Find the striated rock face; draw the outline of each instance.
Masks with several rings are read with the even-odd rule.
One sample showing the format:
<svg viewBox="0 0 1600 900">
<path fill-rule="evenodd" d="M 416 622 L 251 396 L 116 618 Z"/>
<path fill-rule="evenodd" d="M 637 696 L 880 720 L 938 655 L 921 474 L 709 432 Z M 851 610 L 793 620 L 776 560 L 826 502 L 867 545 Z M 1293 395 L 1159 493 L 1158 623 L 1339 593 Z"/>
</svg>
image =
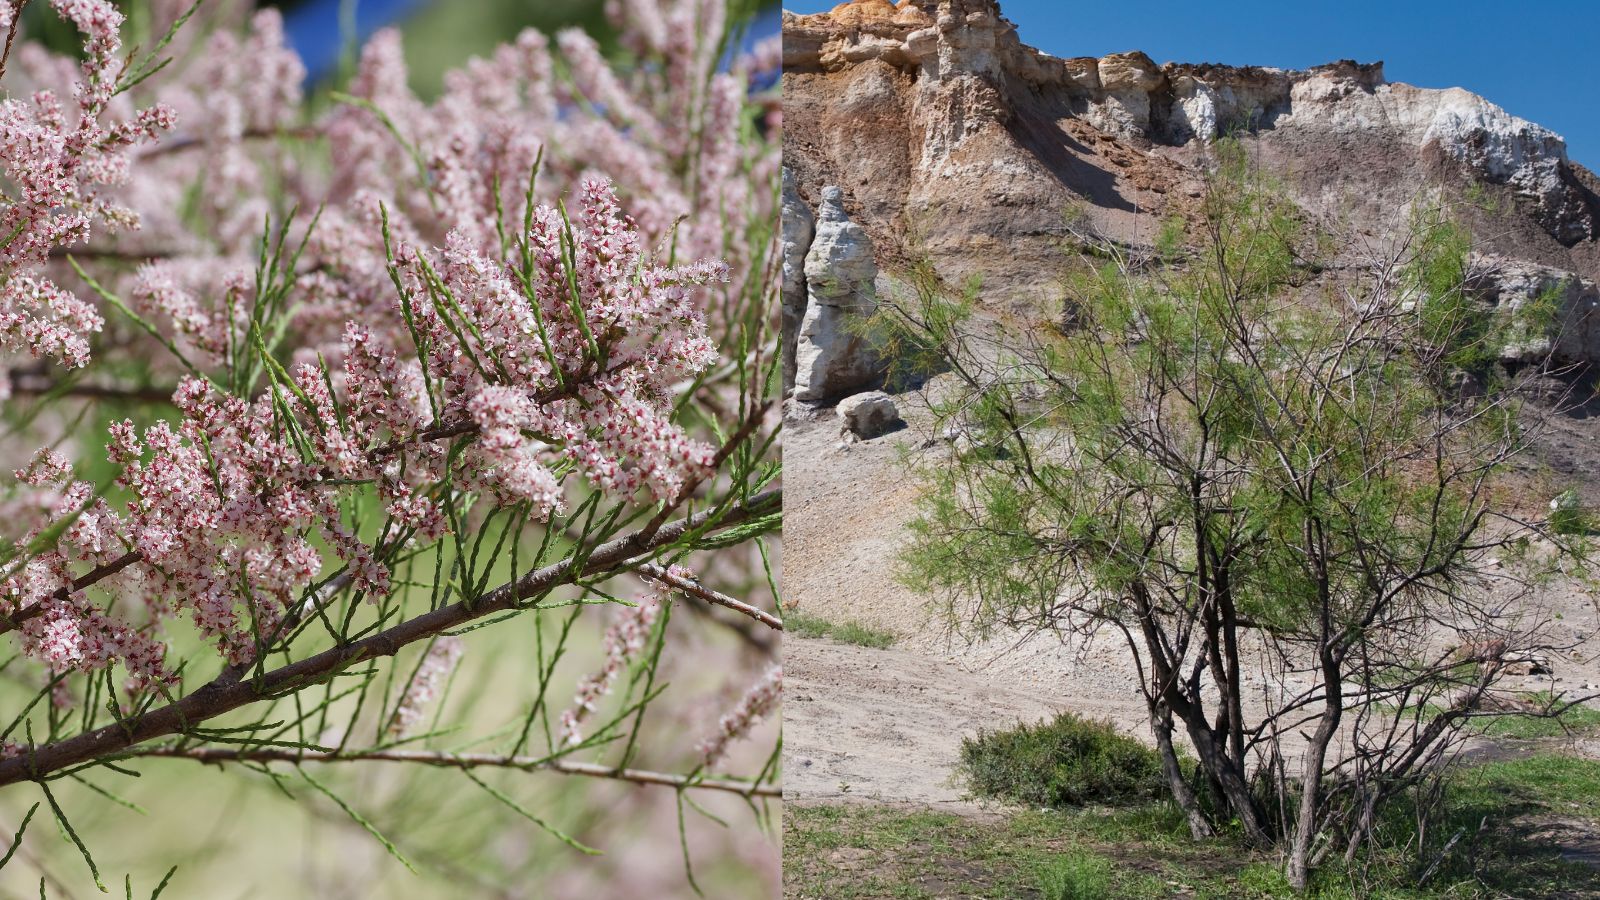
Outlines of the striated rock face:
<svg viewBox="0 0 1600 900">
<path fill-rule="evenodd" d="M 1433 90 L 1386 82 L 1381 63 L 1339 62 L 1303 71 L 1155 62 L 1141 52 L 1063 59 L 1026 46 L 994 0 L 861 0 L 819 15 L 784 14 L 786 156 L 799 196 L 815 201 L 823 185 L 840 185 L 887 269 L 924 256 L 953 283 L 981 274 L 987 303 L 1046 310 L 1059 300 L 1067 222 L 1133 245 L 1148 243 L 1162 218 L 1191 210 L 1211 142 L 1223 134 L 1241 134 L 1255 159 L 1281 176 L 1295 199 L 1311 213 L 1381 238 L 1391 232 L 1417 197 L 1443 193 L 1480 200 L 1469 224 L 1490 253 L 1591 281 L 1600 280 L 1600 179 L 1569 160 L 1561 137 L 1461 89 Z"/>
<path fill-rule="evenodd" d="M 837 187 L 824 187 L 813 240 L 803 262 L 808 299 L 802 316 L 793 357 L 796 369 L 793 384 L 795 399 L 810 402 L 832 401 L 877 382 L 883 375 L 882 365 L 866 338 L 852 327 L 875 309 L 874 284 L 878 271 L 871 242 L 863 228 L 850 220 L 843 207 L 843 192 Z"/>
<path fill-rule="evenodd" d="M 796 372 L 796 344 L 807 301 L 805 259 L 814 237 L 814 218 L 810 209 L 798 195 L 792 171 L 786 167 L 782 169 L 781 234 L 782 279 L 781 284 L 783 377 L 784 391 L 792 390 Z"/>
</svg>

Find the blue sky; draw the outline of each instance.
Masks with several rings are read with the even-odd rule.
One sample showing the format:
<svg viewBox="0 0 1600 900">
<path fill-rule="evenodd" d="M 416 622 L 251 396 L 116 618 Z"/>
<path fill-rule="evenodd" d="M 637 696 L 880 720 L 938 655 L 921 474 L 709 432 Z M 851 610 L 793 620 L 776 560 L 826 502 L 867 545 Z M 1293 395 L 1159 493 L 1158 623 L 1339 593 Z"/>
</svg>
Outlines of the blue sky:
<svg viewBox="0 0 1600 900">
<path fill-rule="evenodd" d="M 337 65 L 346 37 L 342 30 L 341 0 L 306 0 L 290 7 L 284 18 L 289 45 L 300 55 L 313 81 L 331 73 Z M 446 0 L 357 0 L 353 9 L 357 44 L 362 44 L 381 27 L 405 19 L 429 6 Z M 772 0 L 763 0 L 768 4 L 759 10 L 743 42 L 746 47 L 780 30 L 780 7 Z M 470 5 L 462 3 L 462 15 L 480 15 L 486 12 L 485 4 Z M 582 4 L 567 0 L 561 4 L 563 12 Z M 515 31 L 502 35 L 507 41 L 515 37 Z M 491 14 L 497 11 L 488 7 Z"/>
<path fill-rule="evenodd" d="M 1339 0 L 1270 0 L 1106 2 L 1102 0 L 1001 0 L 1002 12 L 1017 25 L 1024 42 L 1057 56 L 1096 56 L 1139 48 L 1157 60 L 1302 68 L 1342 58 L 1384 62 L 1387 80 L 1429 87 L 1460 86 L 1484 96 L 1514 114 L 1546 126 L 1566 138 L 1571 158 L 1592 169 L 1600 169 L 1600 0 L 1531 0 L 1519 3 L 1483 0 Z M 830 9 L 838 0 L 785 0 L 785 8 L 800 14 Z"/>
</svg>

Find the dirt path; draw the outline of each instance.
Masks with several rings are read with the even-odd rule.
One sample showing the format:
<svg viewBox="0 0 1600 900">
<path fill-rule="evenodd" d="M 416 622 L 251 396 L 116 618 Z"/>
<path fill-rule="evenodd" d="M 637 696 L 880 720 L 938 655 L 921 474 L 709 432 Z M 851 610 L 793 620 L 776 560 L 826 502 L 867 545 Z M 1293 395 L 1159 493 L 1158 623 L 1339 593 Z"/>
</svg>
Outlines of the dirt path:
<svg viewBox="0 0 1600 900">
<path fill-rule="evenodd" d="M 785 641 L 785 798 L 804 801 L 835 800 L 909 801 L 949 810 L 975 808 L 950 781 L 962 737 L 1007 721 L 1034 720 L 1054 713 L 1052 705 L 1038 697 L 998 687 L 950 662 L 903 650 L 880 650 L 792 637 Z"/>
</svg>

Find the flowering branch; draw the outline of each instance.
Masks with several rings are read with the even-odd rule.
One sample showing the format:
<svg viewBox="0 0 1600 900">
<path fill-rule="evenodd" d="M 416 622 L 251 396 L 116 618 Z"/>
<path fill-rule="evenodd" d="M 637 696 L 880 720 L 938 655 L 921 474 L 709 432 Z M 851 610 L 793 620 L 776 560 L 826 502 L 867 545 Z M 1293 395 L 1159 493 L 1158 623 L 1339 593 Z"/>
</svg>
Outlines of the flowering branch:
<svg viewBox="0 0 1600 900">
<path fill-rule="evenodd" d="M 9 614 L 0 610 L 0 635 L 16 630 L 22 624 L 50 610 L 52 604 L 60 603 L 137 563 L 146 561 L 143 551 L 131 550 L 95 568 L 30 605 L 22 607 Z M 376 463 L 409 446 L 476 433 L 479 427 L 473 422 L 456 422 L 427 429 L 404 439 L 397 439 L 372 449 L 368 454 L 369 460 Z M 337 474 L 327 468 L 316 472 L 316 479 L 333 478 Z"/>
<path fill-rule="evenodd" d="M 130 551 L 109 561 L 74 579 L 67 585 L 59 588 L 43 599 L 9 614 L 0 611 L 0 635 L 17 629 L 23 623 L 35 618 L 47 610 L 51 603 L 65 602 L 71 595 L 79 593 L 118 573 L 143 559 L 143 555 L 136 551 Z"/>
<path fill-rule="evenodd" d="M 498 612 L 508 611 L 527 599 L 544 596 L 555 587 L 595 575 L 628 568 L 633 556 L 670 545 L 691 533 L 730 528 L 781 509 L 781 489 L 771 489 L 727 508 L 702 511 L 657 529 L 651 537 L 641 540 L 638 533 L 610 541 L 592 552 L 581 566 L 571 558 L 535 571 L 475 599 L 457 602 L 347 645 L 336 647 L 258 676 L 245 679 L 246 667 L 232 666 L 208 684 L 168 706 L 60 742 L 26 750 L 0 762 L 0 786 L 42 778 L 75 765 L 108 757 L 131 746 L 168 735 L 185 733 L 201 723 L 258 700 L 284 695 L 320 682 L 360 661 L 394 655 L 403 647 Z"/>
<path fill-rule="evenodd" d="M 779 423 L 774 415 L 779 123 L 751 93 L 751 72 L 776 67 L 778 41 L 731 60 L 724 49 L 743 31 L 722 0 L 629 0 L 608 6 L 629 61 L 613 66 L 586 35 L 527 32 L 448 76 L 436 102 L 412 94 L 397 32 L 376 34 L 334 106 L 305 104 L 302 68 L 274 10 L 178 34 L 195 5 L 138 61 L 122 58 L 121 15 L 109 0 L 49 0 L 83 37 L 81 54 L 18 53 L 0 106 L 0 336 L 0 369 L 18 396 L 7 425 L 41 449 L 0 492 L 0 628 L 22 652 L 7 684 L 25 691 L 0 735 L 0 785 L 52 781 L 131 756 L 253 763 L 361 760 L 559 771 L 775 798 L 776 752 L 751 779 L 708 780 L 649 760 L 693 758 L 675 725 L 705 706 L 668 642 L 730 655 L 725 678 L 743 685 L 748 658 L 712 621 L 770 649 L 782 625 L 767 609 L 778 588 L 758 555 L 737 550 L 779 527 Z M 737 615 L 674 619 L 671 603 L 643 612 L 609 592 L 634 579 Z M 458 756 L 426 748 L 444 730 L 479 727 L 486 708 L 520 711 L 467 746 L 501 752 Z M 72 418 L 101 413 L 100 399 L 151 404 L 106 430 L 104 459 Z M 607 664 L 582 684 L 567 735 L 552 704 L 594 654 L 574 645 L 600 640 Z M 732 740 L 760 718 L 754 707 L 720 727 Z M 19 2 L 0 0 L 0 31 L 14 33 Z M 515 812 L 538 821 L 495 787 L 481 785 Z M 84 378 L 51 369 L 99 365 Z"/>
</svg>

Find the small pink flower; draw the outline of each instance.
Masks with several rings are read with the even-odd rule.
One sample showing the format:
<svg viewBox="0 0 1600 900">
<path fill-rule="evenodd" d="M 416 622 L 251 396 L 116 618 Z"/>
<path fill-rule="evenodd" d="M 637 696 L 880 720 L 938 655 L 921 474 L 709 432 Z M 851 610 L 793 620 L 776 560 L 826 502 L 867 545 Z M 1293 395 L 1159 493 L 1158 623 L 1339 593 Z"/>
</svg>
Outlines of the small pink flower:
<svg viewBox="0 0 1600 900">
<path fill-rule="evenodd" d="M 715 732 L 702 741 L 699 746 L 705 768 L 713 768 L 724 758 L 730 745 L 749 733 L 751 729 L 774 710 L 781 699 L 783 672 L 781 666 L 774 665 L 767 670 L 759 681 L 751 686 L 734 709 L 722 717 Z"/>
<path fill-rule="evenodd" d="M 436 639 L 429 648 L 412 679 L 407 685 L 388 726 L 390 733 L 396 737 L 403 737 L 417 725 L 457 665 L 464 650 L 462 639 L 454 636 L 443 636 Z"/>
</svg>

